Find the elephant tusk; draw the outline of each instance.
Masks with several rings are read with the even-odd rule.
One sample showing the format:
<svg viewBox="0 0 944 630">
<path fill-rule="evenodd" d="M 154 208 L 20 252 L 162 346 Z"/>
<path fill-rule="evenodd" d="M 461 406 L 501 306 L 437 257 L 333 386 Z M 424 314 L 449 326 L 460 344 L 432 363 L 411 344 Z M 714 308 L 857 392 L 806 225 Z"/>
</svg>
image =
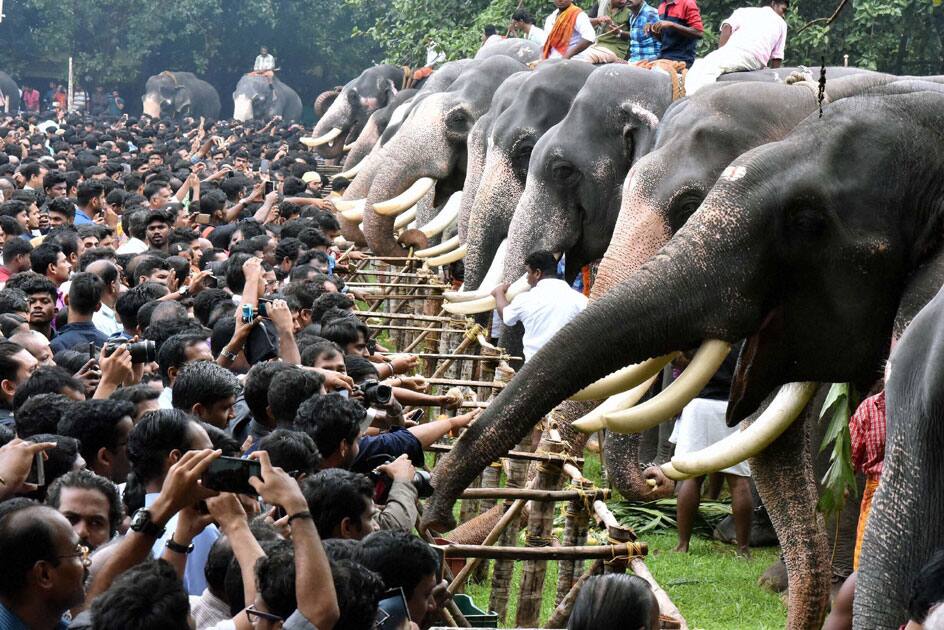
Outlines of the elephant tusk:
<svg viewBox="0 0 944 630">
<path fill-rule="evenodd" d="M 605 428 L 604 415 L 629 408 L 638 403 L 651 387 L 658 375 L 658 371 L 643 382 L 630 390 L 610 397 L 600 405 L 572 423 L 575 428 L 586 433 L 596 432 Z"/>
<path fill-rule="evenodd" d="M 302 137 L 299 141 L 307 147 L 312 148 L 329 143 L 342 134 L 342 130 L 338 128 L 332 128 L 330 131 L 323 135 L 318 137 Z"/>
<path fill-rule="evenodd" d="M 353 179 L 360 171 L 363 165 L 365 160 L 363 159 L 346 171 L 338 173 L 335 177 L 343 177 L 349 180 Z"/>
<path fill-rule="evenodd" d="M 731 344 L 720 340 L 709 340 L 702 343 L 690 364 L 676 380 L 659 395 L 637 406 L 624 411 L 605 414 L 604 419 L 606 428 L 621 433 L 635 433 L 645 431 L 676 415 L 700 392 L 715 373 L 730 352 Z"/>
<path fill-rule="evenodd" d="M 450 252 L 459 247 L 458 235 L 435 246 L 420 250 L 414 251 L 414 256 L 420 258 L 427 258 Z"/>
<path fill-rule="evenodd" d="M 461 205 L 462 196 L 462 191 L 456 191 L 449 199 L 441 211 L 429 222 L 420 229 L 429 239 L 441 233 L 456 221 Z"/>
<path fill-rule="evenodd" d="M 573 395 L 569 400 L 578 401 L 587 401 L 604 399 L 634 387 L 658 372 L 678 355 L 678 353 L 672 353 L 649 359 L 640 363 L 625 367 L 595 382 Z"/>
<path fill-rule="evenodd" d="M 490 295 L 488 297 L 477 300 L 447 304 L 443 304 L 443 309 L 452 314 L 465 315 L 472 315 L 493 310 L 497 307 L 494 297 Z M 513 300 L 516 296 L 529 290 L 530 286 L 527 281 L 527 275 L 525 274 L 511 285 L 506 292 L 506 297 L 509 301 Z"/>
<path fill-rule="evenodd" d="M 666 477 L 675 481 L 681 481 L 692 478 L 694 476 L 682 473 L 675 468 L 671 462 L 666 462 L 660 466 L 663 473 Z"/>
<path fill-rule="evenodd" d="M 352 144 L 344 144 L 342 148 L 343 152 L 349 152 L 354 146 L 353 142 Z"/>
<path fill-rule="evenodd" d="M 701 450 L 673 457 L 672 464 L 680 473 L 697 476 L 731 467 L 761 452 L 775 440 L 792 424 L 815 394 L 818 384 L 812 382 L 788 383 L 781 387 L 771 403 L 751 425 Z"/>
<path fill-rule="evenodd" d="M 362 221 L 366 200 L 363 199 L 358 201 L 349 208 L 340 211 L 343 218 L 349 221 L 357 223 Z"/>
<path fill-rule="evenodd" d="M 332 203 L 337 210 L 341 211 L 353 209 L 356 207 L 364 205 L 366 200 L 362 198 L 360 199 L 341 199 L 333 200 Z"/>
<path fill-rule="evenodd" d="M 408 227 L 415 217 L 417 212 L 416 205 L 397 217 L 394 223 L 394 229 L 399 230 Z"/>
<path fill-rule="evenodd" d="M 469 291 L 460 290 L 444 292 L 444 297 L 446 301 L 457 302 L 469 301 L 488 297 L 493 289 L 499 284 L 503 270 L 505 257 L 507 250 L 508 243 L 507 238 L 502 240 L 497 250 L 490 266 L 478 289 Z"/>
<path fill-rule="evenodd" d="M 463 244 L 456 248 L 438 256 L 428 258 L 425 262 L 425 266 L 429 267 L 429 268 L 447 265 L 462 259 L 467 255 L 467 246 Z"/>
<path fill-rule="evenodd" d="M 429 177 L 423 177 L 414 182 L 408 189 L 399 195 L 391 199 L 373 204 L 373 210 L 378 214 L 384 216 L 391 216 L 396 215 L 408 209 L 414 205 L 435 186 L 436 180 Z"/>
</svg>

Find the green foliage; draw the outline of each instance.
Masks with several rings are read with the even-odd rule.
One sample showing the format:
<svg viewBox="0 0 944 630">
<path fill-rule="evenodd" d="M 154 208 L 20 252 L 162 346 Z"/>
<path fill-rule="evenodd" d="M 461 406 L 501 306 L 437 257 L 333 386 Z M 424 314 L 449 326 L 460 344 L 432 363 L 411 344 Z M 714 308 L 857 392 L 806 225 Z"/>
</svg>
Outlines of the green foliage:
<svg viewBox="0 0 944 630">
<path fill-rule="evenodd" d="M 625 501 L 609 504 L 611 511 L 621 523 L 630 527 L 640 536 L 650 532 L 677 528 L 676 514 L 677 508 L 677 499 L 673 497 L 648 502 L 640 501 Z M 695 524 L 696 531 L 710 537 L 713 530 L 725 517 L 731 514 L 731 507 L 729 502 L 701 500 Z"/>
<path fill-rule="evenodd" d="M 855 393 L 849 383 L 837 383 L 832 385 L 828 393 L 820 415 L 820 420 L 828 423 L 819 449 L 821 453 L 831 448 L 829 468 L 821 481 L 822 492 L 817 508 L 825 514 L 837 514 L 842 508 L 847 494 L 854 497 L 858 492 L 851 457 L 851 440 L 848 426 L 852 411 L 855 407 L 853 398 Z"/>
</svg>

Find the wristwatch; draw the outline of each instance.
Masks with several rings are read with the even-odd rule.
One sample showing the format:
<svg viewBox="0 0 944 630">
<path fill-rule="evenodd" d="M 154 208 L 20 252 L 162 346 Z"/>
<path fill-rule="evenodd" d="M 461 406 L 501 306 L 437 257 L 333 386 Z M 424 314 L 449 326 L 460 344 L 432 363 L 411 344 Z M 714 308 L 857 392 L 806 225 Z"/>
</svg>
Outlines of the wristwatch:
<svg viewBox="0 0 944 630">
<path fill-rule="evenodd" d="M 219 355 L 225 358 L 231 362 L 235 362 L 238 358 L 238 353 L 229 352 L 224 346 Z"/>
<path fill-rule="evenodd" d="M 165 532 L 165 528 L 152 521 L 151 513 L 146 509 L 142 508 L 135 512 L 131 520 L 130 526 L 131 530 L 156 538 L 160 538 Z"/>
<path fill-rule="evenodd" d="M 190 554 L 194 549 L 193 542 L 188 545 L 183 545 L 175 542 L 172 537 L 167 540 L 165 544 L 166 548 L 176 553 L 181 554 Z"/>
</svg>

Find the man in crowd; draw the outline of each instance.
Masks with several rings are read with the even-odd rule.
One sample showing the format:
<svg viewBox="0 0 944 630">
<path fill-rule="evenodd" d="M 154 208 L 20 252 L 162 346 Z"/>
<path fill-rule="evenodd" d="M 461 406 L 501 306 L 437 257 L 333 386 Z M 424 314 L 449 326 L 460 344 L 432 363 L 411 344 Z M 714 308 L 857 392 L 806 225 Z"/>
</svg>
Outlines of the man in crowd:
<svg viewBox="0 0 944 630">
<path fill-rule="evenodd" d="M 533 42 L 543 47 L 546 41 L 547 35 L 544 30 L 536 26 L 534 17 L 524 8 L 518 8 L 512 15 L 512 29 L 518 36 Z"/>
<path fill-rule="evenodd" d="M 590 21 L 597 31 L 596 44 L 587 50 L 592 56 L 592 63 L 611 63 L 627 59 L 630 36 L 629 26 L 630 10 L 627 5 L 627 0 L 601 0 L 589 10 Z"/>
<path fill-rule="evenodd" d="M 686 94 L 693 94 L 703 86 L 714 82 L 723 73 L 757 70 L 767 67 L 777 68 L 782 65 L 788 26 L 783 18 L 789 7 L 789 0 L 772 0 L 767 6 L 738 8 L 722 24 L 718 49 L 695 62 L 686 77 Z"/>
<path fill-rule="evenodd" d="M 684 62 L 689 69 L 694 64 L 697 41 L 703 37 L 703 28 L 700 11 L 695 0 L 663 0 L 658 10 L 660 20 L 647 26 L 647 32 L 660 39 L 660 59 Z"/>
<path fill-rule="evenodd" d="M 0 289 L 4 285 L 11 276 L 31 269 L 30 254 L 33 248 L 29 241 L 19 238 L 10 238 L 3 244 L 2 253 L 3 264 L 0 268 Z"/>
<path fill-rule="evenodd" d="M 263 72 L 275 70 L 275 59 L 269 52 L 267 47 L 263 46 L 261 49 L 254 62 L 253 71 L 258 72 Z"/>
<path fill-rule="evenodd" d="M 111 540 L 117 533 L 121 522 L 123 513 L 117 486 L 107 479 L 87 470 L 72 471 L 55 480 L 50 486 L 47 496 L 48 505 L 57 510 L 70 522 L 81 543 L 93 551 Z"/>
<path fill-rule="evenodd" d="M 61 328 L 56 336 L 51 342 L 51 346 L 54 352 L 69 349 L 74 349 L 81 344 L 92 344 L 97 348 L 102 347 L 109 337 L 95 327 L 92 318 L 101 305 L 101 296 L 104 290 L 104 284 L 99 276 L 86 272 L 75 274 L 71 282 L 68 297 L 68 311 L 67 324 Z"/>
<path fill-rule="evenodd" d="M 661 41 L 652 34 L 650 27 L 660 20 L 658 11 L 644 0 L 629 0 L 628 5 L 630 9 L 629 24 L 629 51 L 628 62 L 652 61 L 659 58 L 661 49 Z"/>
<path fill-rule="evenodd" d="M 570 0 L 555 0 L 554 4 L 556 8 L 548 17 L 545 22 L 544 29 L 547 35 L 542 54 L 542 59 L 562 58 L 569 59 L 574 58 L 586 60 L 580 55 L 596 41 L 596 34 L 587 14 Z"/>
</svg>

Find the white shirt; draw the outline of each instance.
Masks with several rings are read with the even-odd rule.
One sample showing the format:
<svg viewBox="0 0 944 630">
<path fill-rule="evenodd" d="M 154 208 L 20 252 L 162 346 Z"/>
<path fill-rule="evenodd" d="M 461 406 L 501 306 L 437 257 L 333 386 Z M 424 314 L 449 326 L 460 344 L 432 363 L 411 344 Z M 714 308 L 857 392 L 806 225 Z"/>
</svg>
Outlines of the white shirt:
<svg viewBox="0 0 944 630">
<path fill-rule="evenodd" d="M 586 308 L 587 298 L 581 293 L 573 289 L 565 282 L 558 279 L 548 278 L 540 281 L 527 292 L 518 295 L 503 311 L 503 322 L 510 326 L 522 321 L 525 329 L 523 341 L 524 358 L 527 362 L 543 345 L 578 314 Z"/>
<path fill-rule="evenodd" d="M 533 24 L 532 24 L 525 38 L 529 41 L 534 42 L 543 47 L 546 41 L 547 37 L 546 31 L 542 29 Z"/>
<path fill-rule="evenodd" d="M 164 387 L 164 388 L 158 398 L 159 409 L 173 409 L 172 398 L 172 387 Z"/>
<path fill-rule="evenodd" d="M 93 314 L 92 321 L 93 325 L 99 330 L 109 336 L 119 333 L 123 331 L 123 326 L 117 320 L 115 311 L 110 307 L 102 303 L 100 309 Z"/>
<path fill-rule="evenodd" d="M 275 62 L 274 57 L 270 54 L 263 55 L 259 54 L 255 59 L 253 71 L 260 71 L 273 70 L 275 67 Z"/>
<path fill-rule="evenodd" d="M 593 43 L 596 41 L 596 34 L 589 17 L 586 12 L 581 10 L 576 19 L 571 39 L 568 45 L 568 50 L 583 40 Z M 545 21 L 544 31 L 549 34 L 552 30 L 559 13 L 559 9 L 551 13 Z M 561 58 L 562 56 L 556 49 L 552 49 L 548 58 Z"/>
<path fill-rule="evenodd" d="M 766 66 L 771 59 L 783 59 L 787 32 L 787 25 L 783 18 L 779 15 L 769 6 L 763 7 L 749 7 L 736 9 L 729 18 L 722 22 L 722 26 L 726 24 L 732 28 L 732 34 L 723 48 L 732 47 L 743 51 L 754 57 L 760 66 Z"/>
<path fill-rule="evenodd" d="M 142 240 L 134 237 L 132 237 L 116 250 L 116 254 L 138 254 L 148 250 L 148 245 Z"/>
</svg>

